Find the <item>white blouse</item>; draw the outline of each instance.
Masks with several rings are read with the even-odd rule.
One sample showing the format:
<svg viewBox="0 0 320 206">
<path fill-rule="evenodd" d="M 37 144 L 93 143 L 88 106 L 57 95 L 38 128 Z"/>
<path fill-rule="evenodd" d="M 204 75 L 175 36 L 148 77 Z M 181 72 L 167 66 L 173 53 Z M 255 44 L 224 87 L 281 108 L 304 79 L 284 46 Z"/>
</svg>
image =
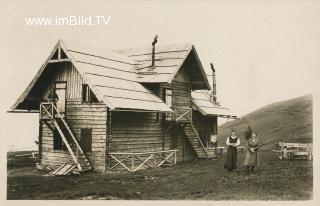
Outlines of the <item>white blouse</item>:
<svg viewBox="0 0 320 206">
<path fill-rule="evenodd" d="M 237 136 L 232 137 L 234 136 L 231 136 L 227 138 L 226 145 L 229 146 L 235 146 L 236 147 L 240 145 L 240 138 L 238 138 L 236 143 L 230 143 L 229 138 L 235 139 L 236 137 Z"/>
</svg>

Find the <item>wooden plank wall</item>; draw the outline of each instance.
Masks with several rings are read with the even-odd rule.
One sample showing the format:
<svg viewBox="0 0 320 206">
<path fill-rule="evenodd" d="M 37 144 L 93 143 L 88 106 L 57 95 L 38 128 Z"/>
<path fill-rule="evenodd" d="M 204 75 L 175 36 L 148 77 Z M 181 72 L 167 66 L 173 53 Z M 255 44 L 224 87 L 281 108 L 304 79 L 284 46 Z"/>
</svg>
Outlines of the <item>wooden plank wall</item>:
<svg viewBox="0 0 320 206">
<path fill-rule="evenodd" d="M 85 83 L 79 74 L 71 64 L 67 63 L 63 63 L 60 67 L 56 67 L 57 71 L 45 89 L 44 96 L 45 98 L 51 88 L 53 88 L 56 81 L 67 81 L 66 119 L 76 138 L 79 140 L 80 136 L 81 128 L 92 128 L 92 152 L 86 154 L 95 171 L 96 170 L 103 171 L 106 169 L 106 136 L 107 108 L 104 103 L 81 103 L 81 92 L 82 84 Z M 42 164 L 47 165 L 54 165 L 72 161 L 70 154 L 66 151 L 53 149 L 53 133 L 43 122 L 42 127 Z"/>
<path fill-rule="evenodd" d="M 157 118 L 156 113 L 130 112 L 112 112 L 112 135 L 111 152 L 139 152 L 154 151 L 158 151 L 162 150 L 162 139 L 161 120 Z"/>
<path fill-rule="evenodd" d="M 131 112 L 112 112 L 112 133 L 111 152 L 141 152 L 160 151 L 163 149 L 162 144 L 162 137 L 161 118 L 157 118 L 157 113 Z M 123 163 L 131 166 L 131 159 L 129 159 Z M 142 163 L 136 159 L 134 161 L 135 165 Z M 111 160 L 111 165 L 116 164 L 115 160 Z M 121 157 L 117 156 L 120 159 L 127 157 L 125 156 Z M 122 167 L 118 167 L 119 170 L 123 169 Z M 160 162 L 159 157 L 157 162 Z M 147 156 L 143 157 L 144 160 Z"/>
<path fill-rule="evenodd" d="M 162 83 L 160 89 L 160 96 L 163 100 L 164 90 L 167 89 L 172 89 L 172 107 L 191 107 L 191 84 L 189 75 L 185 67 L 182 67 L 174 79 L 171 84 Z M 191 145 L 187 139 L 182 128 L 173 128 L 173 130 L 177 130 L 170 133 L 166 134 L 163 139 L 164 149 L 170 149 L 170 135 L 175 135 L 177 139 L 177 161 L 187 161 L 196 158 L 196 155 Z M 164 129 L 168 127 L 169 123 L 165 123 L 163 127 Z"/>
<path fill-rule="evenodd" d="M 107 109 L 105 104 L 101 103 L 93 103 L 91 104 L 87 103 L 85 104 L 78 100 L 68 100 L 66 110 L 66 118 L 68 123 L 72 129 L 74 134 L 78 140 L 80 140 L 81 130 L 83 128 L 92 128 L 92 151 L 87 153 L 87 156 L 92 165 L 95 170 L 103 171 L 106 167 L 106 134 L 107 130 L 106 126 L 107 118 Z"/>
<path fill-rule="evenodd" d="M 172 149 L 174 148 L 170 148 L 170 136 L 175 136 L 177 139 L 177 161 L 180 162 L 192 160 L 196 158 L 196 154 L 192 147 L 190 143 L 187 139 L 182 127 L 175 127 L 174 129 L 173 127 L 173 132 L 169 133 L 165 136 L 164 143 L 164 149 L 167 150 Z"/>
<path fill-rule="evenodd" d="M 42 166 L 57 166 L 62 164 L 60 163 L 73 163 L 73 161 L 68 151 L 66 150 L 54 150 L 53 147 L 53 133 L 51 129 L 44 123 L 42 123 L 42 140 L 41 144 L 42 150 L 41 162 Z M 53 128 L 53 124 L 50 124 L 52 128 Z"/>
<path fill-rule="evenodd" d="M 83 79 L 71 63 L 67 62 L 63 63 L 58 63 L 50 65 L 50 69 L 55 70 L 55 72 L 53 72 L 53 78 L 51 77 L 45 85 L 46 87 L 45 91 L 43 93 L 42 99 L 46 99 L 49 93 L 50 89 L 50 88 L 54 88 L 55 84 L 55 82 L 61 82 L 66 81 L 67 83 L 67 92 L 66 99 L 71 100 L 81 100 L 81 96 L 82 84 L 84 84 L 85 83 Z"/>
</svg>

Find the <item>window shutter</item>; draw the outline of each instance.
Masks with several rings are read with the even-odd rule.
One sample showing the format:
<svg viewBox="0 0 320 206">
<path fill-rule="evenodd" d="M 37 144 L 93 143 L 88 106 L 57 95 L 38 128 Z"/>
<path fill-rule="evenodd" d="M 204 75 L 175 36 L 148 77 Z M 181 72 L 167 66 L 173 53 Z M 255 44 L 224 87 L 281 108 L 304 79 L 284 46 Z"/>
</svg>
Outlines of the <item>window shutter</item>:
<svg viewBox="0 0 320 206">
<path fill-rule="evenodd" d="M 53 144 L 54 142 L 53 147 L 53 149 L 56 150 L 61 150 L 63 145 L 63 142 L 61 137 L 57 129 L 55 129 L 53 133 Z"/>
<path fill-rule="evenodd" d="M 86 152 L 91 152 L 92 150 L 92 129 L 90 128 L 83 128 L 85 129 L 81 129 L 80 144 L 81 148 Z"/>
</svg>

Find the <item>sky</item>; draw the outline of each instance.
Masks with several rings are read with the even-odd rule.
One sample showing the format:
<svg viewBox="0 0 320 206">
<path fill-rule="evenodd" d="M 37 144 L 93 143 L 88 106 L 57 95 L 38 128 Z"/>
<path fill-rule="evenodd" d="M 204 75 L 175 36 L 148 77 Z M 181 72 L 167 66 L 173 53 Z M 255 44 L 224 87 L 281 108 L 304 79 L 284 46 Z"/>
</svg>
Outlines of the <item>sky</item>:
<svg viewBox="0 0 320 206">
<path fill-rule="evenodd" d="M 241 116 L 270 103 L 296 97 L 315 92 L 319 88 L 320 64 L 320 1 L 161 1 L 148 2 L 144 1 L 118 3 L 114 1 L 90 1 L 90 3 L 69 1 L 69 3 L 58 1 L 0 1 L 1 12 L 0 16 L 1 30 L 0 34 L 1 44 L 0 58 L 1 62 L 1 137 L 6 140 L 4 145 L 8 148 L 26 148 L 35 147 L 34 141 L 38 135 L 38 114 L 14 114 L 6 112 L 28 85 L 51 51 L 58 39 L 63 39 L 99 48 L 112 49 L 136 47 L 150 45 L 155 35 L 159 36 L 158 43 L 164 45 L 190 42 L 194 44 L 203 66 L 208 74 L 211 74 L 209 63 L 213 62 L 216 70 L 217 88 L 217 96 L 222 105 L 229 108 L 237 115 Z M 101 16 L 110 17 L 109 24 L 105 26 L 27 26 L 24 18 L 33 17 L 66 17 L 73 16 Z"/>
</svg>

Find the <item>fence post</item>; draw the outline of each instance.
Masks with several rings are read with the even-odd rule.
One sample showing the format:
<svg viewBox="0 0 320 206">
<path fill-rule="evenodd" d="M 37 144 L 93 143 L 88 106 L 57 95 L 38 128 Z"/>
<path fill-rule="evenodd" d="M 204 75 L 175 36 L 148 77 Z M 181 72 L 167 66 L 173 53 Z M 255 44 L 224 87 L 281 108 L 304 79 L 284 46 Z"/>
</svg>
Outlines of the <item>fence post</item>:
<svg viewBox="0 0 320 206">
<path fill-rule="evenodd" d="M 174 163 L 176 166 L 176 150 L 174 150 Z"/>
<path fill-rule="evenodd" d="M 132 169 L 130 170 L 134 171 L 134 155 L 132 153 L 131 157 L 132 165 Z"/>
</svg>

